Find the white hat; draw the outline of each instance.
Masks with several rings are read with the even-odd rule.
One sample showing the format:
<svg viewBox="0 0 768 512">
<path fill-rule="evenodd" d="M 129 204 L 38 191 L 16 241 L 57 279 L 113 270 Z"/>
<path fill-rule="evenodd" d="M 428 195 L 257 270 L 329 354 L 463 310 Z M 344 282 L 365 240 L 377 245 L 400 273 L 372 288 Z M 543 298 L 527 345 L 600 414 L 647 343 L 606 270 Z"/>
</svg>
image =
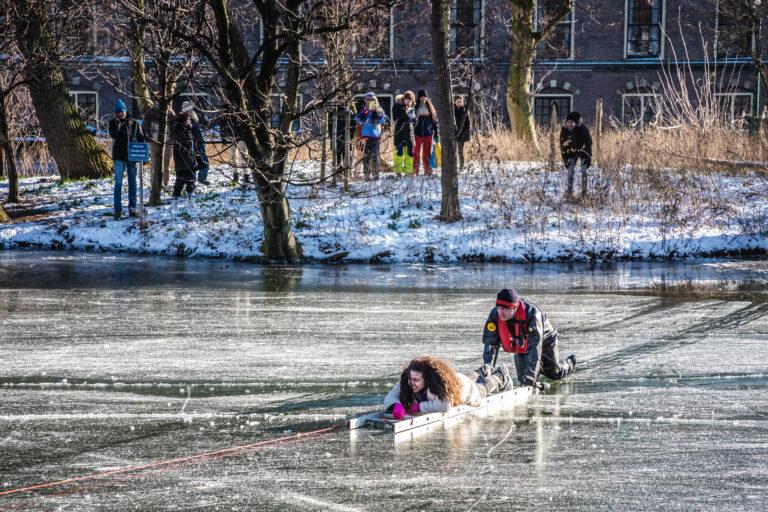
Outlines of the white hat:
<svg viewBox="0 0 768 512">
<path fill-rule="evenodd" d="M 194 108 L 195 108 L 191 102 L 187 101 L 186 101 L 182 104 L 181 111 L 182 112 L 186 112 L 194 110 Z"/>
</svg>

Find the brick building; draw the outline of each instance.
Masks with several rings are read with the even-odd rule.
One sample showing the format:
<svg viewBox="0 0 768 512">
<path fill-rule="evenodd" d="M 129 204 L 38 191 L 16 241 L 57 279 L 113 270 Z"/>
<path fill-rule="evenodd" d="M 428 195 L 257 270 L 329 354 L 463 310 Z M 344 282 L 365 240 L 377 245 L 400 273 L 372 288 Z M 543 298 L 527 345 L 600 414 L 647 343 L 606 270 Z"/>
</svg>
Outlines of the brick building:
<svg viewBox="0 0 768 512">
<path fill-rule="evenodd" d="M 534 117 L 538 123 L 549 123 L 551 103 L 556 102 L 561 118 L 570 110 L 580 110 L 588 123 L 593 120 L 597 100 L 602 99 L 605 116 L 624 126 L 642 126 L 653 121 L 663 102 L 665 76 L 675 75 L 675 63 L 686 70 L 690 92 L 695 95 L 695 80 L 714 72 L 718 83 L 716 100 L 729 120 L 737 121 L 752 114 L 765 97 L 750 58 L 744 52 L 745 44 L 761 44 L 768 55 L 768 38 L 753 38 L 751 28 L 733 24 L 720 12 L 718 0 L 576 0 L 572 12 L 538 48 L 533 68 L 536 91 L 533 101 Z M 464 94 L 472 92 L 472 107 L 480 124 L 491 119 L 506 120 L 505 90 L 509 61 L 508 1 L 503 0 L 454 0 L 451 11 L 451 53 L 454 57 L 454 92 Z M 386 13 L 371 13 L 371 24 L 378 32 L 375 45 L 360 36 L 360 45 L 367 53 L 359 52 L 352 65 L 357 81 L 355 92 L 361 95 L 370 89 L 376 93 L 385 109 L 390 110 L 395 95 L 406 90 L 425 89 L 434 95 L 434 80 L 431 61 L 430 2 L 423 0 L 404 3 Z M 90 125 L 103 130 L 117 94 L 111 84 L 70 72 L 68 87 Z M 534 18 L 538 25 L 562 0 L 538 0 Z M 215 109 L 215 102 L 201 86 L 175 103 L 179 103 L 191 95 L 197 103 Z M 128 63 L 117 60 L 114 64 L 129 73 Z M 257 41 L 258 23 L 254 23 L 251 40 Z M 305 54 L 317 58 L 318 52 L 310 47 Z M 305 91 L 303 101 L 309 101 L 310 93 Z"/>
</svg>

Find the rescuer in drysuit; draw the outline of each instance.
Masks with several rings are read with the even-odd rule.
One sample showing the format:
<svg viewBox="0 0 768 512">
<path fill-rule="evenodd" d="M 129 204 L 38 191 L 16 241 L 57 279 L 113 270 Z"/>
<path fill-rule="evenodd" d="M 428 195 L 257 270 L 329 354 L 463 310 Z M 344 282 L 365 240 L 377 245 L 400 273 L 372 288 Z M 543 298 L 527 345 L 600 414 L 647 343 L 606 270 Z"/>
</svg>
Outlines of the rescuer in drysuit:
<svg viewBox="0 0 768 512">
<path fill-rule="evenodd" d="M 574 355 L 570 355 L 564 361 L 559 359 L 558 333 L 538 307 L 532 303 L 522 300 L 514 289 L 503 289 L 497 294 L 496 307 L 492 309 L 486 322 L 483 335 L 484 349 L 483 359 L 486 364 L 494 365 L 500 346 L 504 351 L 515 353 L 514 357 L 518 380 L 523 386 L 535 386 L 537 378 L 540 372 L 552 380 L 558 380 L 564 378 L 575 368 L 576 360 Z M 500 316 L 503 321 L 499 322 Z"/>
</svg>

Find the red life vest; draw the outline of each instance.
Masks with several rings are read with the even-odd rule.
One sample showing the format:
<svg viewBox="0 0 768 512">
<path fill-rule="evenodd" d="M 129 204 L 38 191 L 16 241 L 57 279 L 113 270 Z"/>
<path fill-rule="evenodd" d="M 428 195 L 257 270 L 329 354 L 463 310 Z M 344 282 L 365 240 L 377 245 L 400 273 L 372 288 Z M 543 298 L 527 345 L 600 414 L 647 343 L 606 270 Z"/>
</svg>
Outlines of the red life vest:
<svg viewBox="0 0 768 512">
<path fill-rule="evenodd" d="M 508 323 L 497 317 L 497 323 L 499 330 L 499 335 L 502 346 L 505 352 L 517 353 L 521 354 L 527 352 L 527 315 L 523 301 L 520 299 L 514 319 L 514 339 L 513 339 L 507 324 Z"/>
</svg>

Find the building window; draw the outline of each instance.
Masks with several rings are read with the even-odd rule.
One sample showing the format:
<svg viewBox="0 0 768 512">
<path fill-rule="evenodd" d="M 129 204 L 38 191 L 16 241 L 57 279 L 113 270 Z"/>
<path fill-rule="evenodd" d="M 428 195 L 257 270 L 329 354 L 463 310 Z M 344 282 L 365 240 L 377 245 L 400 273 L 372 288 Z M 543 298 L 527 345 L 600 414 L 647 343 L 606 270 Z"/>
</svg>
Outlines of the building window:
<svg viewBox="0 0 768 512">
<path fill-rule="evenodd" d="M 357 31 L 353 37 L 354 41 L 352 48 L 352 54 L 359 58 L 376 59 L 388 59 L 393 58 L 393 43 L 394 41 L 392 27 L 393 23 L 393 8 L 385 10 L 374 10 L 367 16 L 362 25 L 361 29 Z"/>
<path fill-rule="evenodd" d="M 648 93 L 650 94 L 624 94 L 622 102 L 622 121 L 624 126 L 634 128 L 643 128 L 657 121 L 661 113 L 661 96 L 656 94 Z"/>
<path fill-rule="evenodd" d="M 562 123 L 567 115 L 572 110 L 572 96 L 568 95 L 555 95 L 537 94 L 534 99 L 534 119 L 537 124 L 543 126 L 549 126 L 551 121 L 552 103 L 556 104 L 558 118 L 558 122 Z"/>
<path fill-rule="evenodd" d="M 483 4 L 482 0 L 452 0 L 450 14 L 450 54 L 456 56 L 464 58 L 482 58 L 482 34 Z"/>
<path fill-rule="evenodd" d="M 752 46 L 752 35 L 749 21 L 740 20 L 731 12 L 729 12 L 727 3 L 723 3 L 723 0 L 719 0 L 717 4 L 715 52 L 717 58 L 721 59 L 728 58 L 736 58 L 746 56 Z"/>
<path fill-rule="evenodd" d="M 575 25 L 575 18 L 574 14 L 575 2 L 573 2 L 571 11 L 537 47 L 537 57 L 543 59 L 549 60 L 558 59 L 568 59 L 573 58 L 573 41 Z M 537 0 L 536 20 L 537 30 L 541 31 L 552 18 L 553 18 L 561 11 L 565 4 L 565 0 Z"/>
<path fill-rule="evenodd" d="M 626 9 L 625 13 L 626 25 L 626 45 L 625 49 L 627 58 L 644 58 L 663 57 L 663 42 L 662 37 L 664 25 L 664 0 L 626 0 Z"/>
<path fill-rule="evenodd" d="M 718 114 L 723 121 L 729 124 L 734 128 L 744 128 L 747 122 L 747 118 L 751 116 L 752 112 L 752 103 L 753 97 L 752 93 L 724 93 L 720 94 L 716 94 L 716 101 L 718 108 Z"/>
<path fill-rule="evenodd" d="M 90 132 L 93 134 L 97 133 L 99 129 L 98 116 L 98 93 L 90 91 L 70 91 L 70 98 L 78 109 L 78 113 Z"/>
</svg>

